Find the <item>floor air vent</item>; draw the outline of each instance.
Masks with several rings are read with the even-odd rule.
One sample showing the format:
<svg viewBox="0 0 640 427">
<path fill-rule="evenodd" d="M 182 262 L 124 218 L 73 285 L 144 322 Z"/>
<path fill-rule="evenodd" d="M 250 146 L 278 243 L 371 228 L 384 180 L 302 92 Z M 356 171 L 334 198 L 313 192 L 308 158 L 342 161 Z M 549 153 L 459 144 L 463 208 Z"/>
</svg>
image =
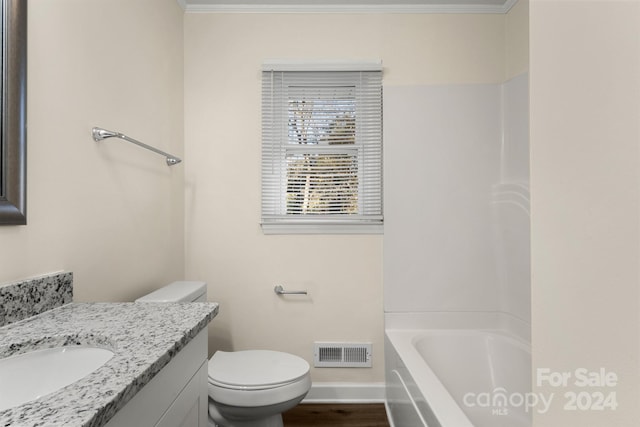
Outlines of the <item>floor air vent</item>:
<svg viewBox="0 0 640 427">
<path fill-rule="evenodd" d="M 324 343 L 314 343 L 314 367 L 372 367 L 372 343 Z"/>
</svg>

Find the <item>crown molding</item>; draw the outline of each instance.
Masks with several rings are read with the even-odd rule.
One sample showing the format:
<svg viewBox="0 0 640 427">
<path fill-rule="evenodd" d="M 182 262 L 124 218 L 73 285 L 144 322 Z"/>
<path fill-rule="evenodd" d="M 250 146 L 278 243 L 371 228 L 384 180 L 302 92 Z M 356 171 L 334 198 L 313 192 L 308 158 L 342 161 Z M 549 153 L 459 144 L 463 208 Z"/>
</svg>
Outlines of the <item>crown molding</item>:
<svg viewBox="0 0 640 427">
<path fill-rule="evenodd" d="M 329 4 L 231 4 L 195 3 L 199 0 L 177 0 L 186 13 L 378 13 L 401 14 L 502 14 L 508 13 L 518 0 L 508 0 L 502 5 L 440 4 Z"/>
</svg>

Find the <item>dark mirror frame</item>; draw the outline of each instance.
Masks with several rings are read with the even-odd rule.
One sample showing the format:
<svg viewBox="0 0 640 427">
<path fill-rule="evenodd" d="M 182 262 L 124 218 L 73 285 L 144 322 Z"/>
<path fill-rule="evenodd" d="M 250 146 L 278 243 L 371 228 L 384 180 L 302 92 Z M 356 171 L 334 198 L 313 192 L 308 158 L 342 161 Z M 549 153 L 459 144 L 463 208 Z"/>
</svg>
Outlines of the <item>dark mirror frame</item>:
<svg viewBox="0 0 640 427">
<path fill-rule="evenodd" d="M 26 225 L 26 133 L 27 41 L 27 0 L 1 0 L 2 14 L 2 63 L 0 129 L 0 225 Z"/>
</svg>

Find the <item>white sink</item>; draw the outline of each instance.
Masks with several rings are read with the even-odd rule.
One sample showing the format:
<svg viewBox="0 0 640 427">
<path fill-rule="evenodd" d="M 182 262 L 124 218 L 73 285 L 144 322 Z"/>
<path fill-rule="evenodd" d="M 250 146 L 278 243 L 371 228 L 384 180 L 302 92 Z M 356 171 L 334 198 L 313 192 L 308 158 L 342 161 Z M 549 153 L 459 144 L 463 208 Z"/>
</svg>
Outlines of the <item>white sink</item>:
<svg viewBox="0 0 640 427">
<path fill-rule="evenodd" d="M 69 385 L 95 371 L 113 357 L 114 353 L 110 350 L 96 347 L 75 346 L 71 347 L 64 346 L 37 350 L 0 359 L 0 411 L 32 401 Z"/>
</svg>

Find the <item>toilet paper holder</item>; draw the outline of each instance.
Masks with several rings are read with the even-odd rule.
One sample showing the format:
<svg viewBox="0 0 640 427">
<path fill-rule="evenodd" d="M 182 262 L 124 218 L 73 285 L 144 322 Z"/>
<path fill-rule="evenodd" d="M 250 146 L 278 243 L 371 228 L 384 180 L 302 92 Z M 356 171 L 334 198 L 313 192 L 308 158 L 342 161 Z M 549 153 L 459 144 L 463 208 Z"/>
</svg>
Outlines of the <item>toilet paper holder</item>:
<svg viewBox="0 0 640 427">
<path fill-rule="evenodd" d="M 291 291 L 286 291 L 283 287 L 282 285 L 276 285 L 274 288 L 274 292 L 278 295 L 307 295 L 307 291 L 305 290 Z"/>
</svg>

